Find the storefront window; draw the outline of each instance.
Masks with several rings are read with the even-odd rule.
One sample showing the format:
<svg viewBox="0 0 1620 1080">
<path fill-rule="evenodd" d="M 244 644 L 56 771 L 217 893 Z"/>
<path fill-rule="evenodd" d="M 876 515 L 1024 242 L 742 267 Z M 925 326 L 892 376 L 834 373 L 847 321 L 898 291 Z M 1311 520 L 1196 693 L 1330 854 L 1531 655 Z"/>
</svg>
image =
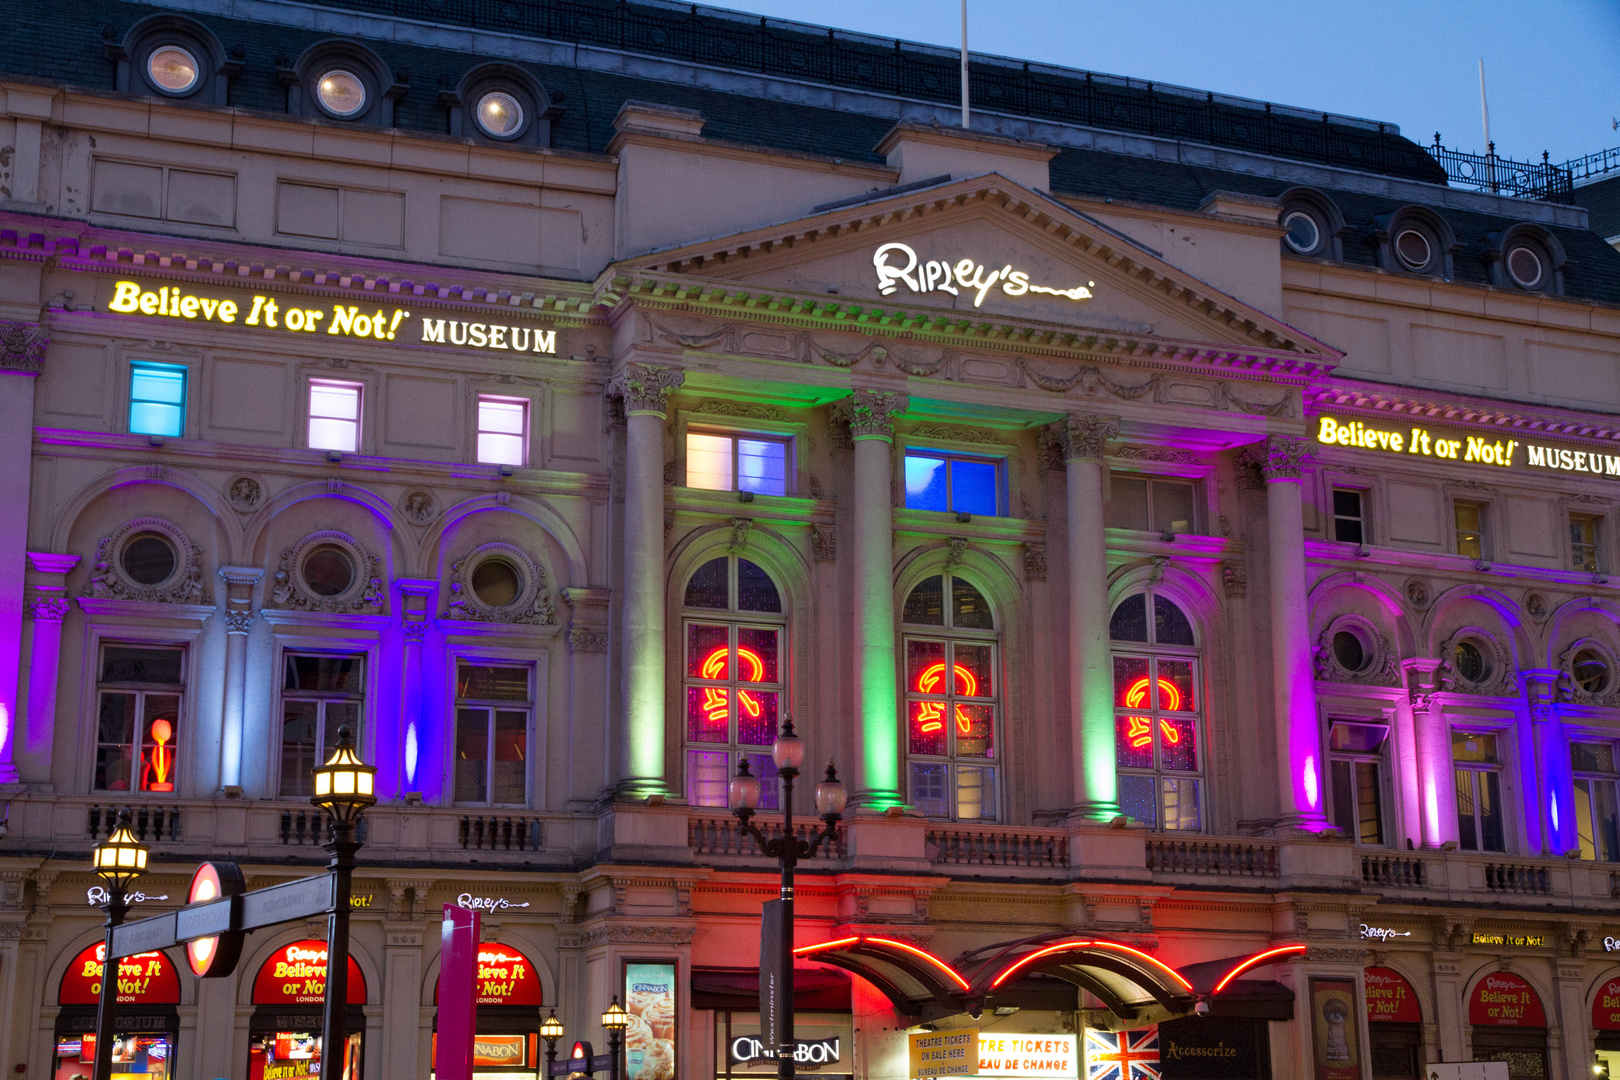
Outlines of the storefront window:
<svg viewBox="0 0 1620 1080">
<path fill-rule="evenodd" d="M 473 1052 L 473 1080 L 532 1080 L 539 1065 L 538 1026 L 543 997 L 537 969 L 528 956 L 514 947 L 487 941 L 479 946 L 475 989 L 476 1025 Z M 440 987 L 436 984 L 434 994 L 437 1003 Z"/>
<path fill-rule="evenodd" d="M 921 581 L 910 593 L 903 608 L 905 672 L 905 696 L 910 802 L 927 815 L 966 821 L 998 820 L 997 736 L 1001 690 L 994 616 L 984 595 L 966 579 L 953 575 L 936 575 Z"/>
<path fill-rule="evenodd" d="M 1198 655 L 1191 623 L 1179 607 L 1167 597 L 1151 590 L 1128 597 L 1115 608 L 1109 628 L 1114 647 L 1114 701 L 1116 709 L 1116 754 L 1120 805 L 1125 814 L 1153 829 L 1169 831 L 1201 831 L 1203 804 L 1201 726 L 1202 687 L 1198 677 Z"/>
<path fill-rule="evenodd" d="M 99 791 L 175 792 L 177 774 L 180 715 L 183 686 L 183 649 L 112 644 L 102 645 L 94 787 Z"/>
<path fill-rule="evenodd" d="M 149 952 L 119 959 L 117 966 L 118 1035 L 112 1049 L 113 1080 L 168 1080 L 176 1074 L 175 1061 L 179 1024 L 176 1008 L 180 995 L 178 968 L 165 952 Z M 94 1074 L 96 1013 L 104 970 L 105 945 L 96 943 L 77 954 L 64 972 L 58 995 L 59 1011 L 55 1025 L 53 1080 L 88 1080 Z"/>
<path fill-rule="evenodd" d="M 251 999 L 256 1008 L 249 1021 L 248 1080 L 293 1080 L 322 1076 L 322 1017 L 327 971 L 327 942 L 317 939 L 304 939 L 277 949 L 261 966 L 254 979 Z M 361 1073 L 367 985 L 360 968 L 352 956 L 348 959 L 347 996 L 349 1033 L 343 1070 L 333 1070 L 332 1080 L 358 1080 Z"/>
<path fill-rule="evenodd" d="M 1498 755 L 1497 738 L 1494 734 L 1455 731 L 1451 734 L 1460 845 L 1462 850 L 1505 852 L 1505 827 L 1501 788 L 1501 763 Z"/>
<path fill-rule="evenodd" d="M 1490 972 L 1477 982 L 1469 999 L 1468 1021 L 1472 1026 L 1473 1059 L 1477 1061 L 1500 1061 L 1507 1063 L 1511 1080 L 1544 1080 L 1548 1076 L 1547 1019 L 1540 997 L 1525 979 L 1509 972 Z"/>
</svg>

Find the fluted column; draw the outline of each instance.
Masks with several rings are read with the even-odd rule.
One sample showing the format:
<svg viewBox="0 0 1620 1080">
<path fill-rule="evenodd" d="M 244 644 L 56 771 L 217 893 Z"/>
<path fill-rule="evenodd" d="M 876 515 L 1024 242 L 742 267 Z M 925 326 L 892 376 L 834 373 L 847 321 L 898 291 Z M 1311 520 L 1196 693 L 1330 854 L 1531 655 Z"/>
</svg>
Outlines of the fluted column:
<svg viewBox="0 0 1620 1080">
<path fill-rule="evenodd" d="M 242 780 L 248 635 L 254 615 L 252 608 L 252 593 L 264 570 L 256 567 L 220 567 L 219 574 L 226 584 L 226 602 L 223 614 L 226 628 L 226 664 L 223 695 L 220 776 L 222 789 L 229 793 L 241 794 Z"/>
<path fill-rule="evenodd" d="M 1304 439 L 1272 435 L 1256 447 L 1255 457 L 1265 481 L 1268 519 L 1270 607 L 1276 732 L 1279 766 L 1279 798 L 1282 825 L 1314 830 L 1324 827 L 1321 750 L 1308 623 L 1301 482 L 1303 466 L 1312 451 Z"/>
<path fill-rule="evenodd" d="M 626 418 L 623 629 L 623 691 L 624 713 L 618 791 L 635 799 L 668 793 L 665 772 L 665 696 L 664 503 L 664 429 L 666 398 L 685 381 L 679 369 L 629 362 L 611 384 L 608 393 L 623 398 Z"/>
<path fill-rule="evenodd" d="M 1090 416 L 1071 416 L 1052 427 L 1062 446 L 1066 465 L 1067 491 L 1069 647 L 1068 652 L 1070 717 L 1073 726 L 1072 759 L 1075 815 L 1108 821 L 1120 812 L 1118 800 L 1109 639 L 1108 582 L 1104 509 L 1104 454 L 1107 441 L 1119 435 L 1117 418 Z"/>
<path fill-rule="evenodd" d="M 894 416 L 905 410 L 910 400 L 906 395 L 857 389 L 851 403 L 851 434 L 854 445 L 853 598 L 854 695 L 860 724 L 855 797 L 860 805 L 884 808 L 903 804 L 906 796 L 900 769 L 901 734 L 897 696 L 895 629 L 892 573 L 893 543 L 892 445 Z"/>
<path fill-rule="evenodd" d="M 1442 714 L 1434 700 L 1437 690 L 1440 661 L 1432 658 L 1413 658 L 1402 662 L 1413 726 L 1416 751 L 1416 770 L 1422 847 L 1437 850 L 1445 841 L 1456 839 L 1456 818 L 1448 732 Z"/>
</svg>

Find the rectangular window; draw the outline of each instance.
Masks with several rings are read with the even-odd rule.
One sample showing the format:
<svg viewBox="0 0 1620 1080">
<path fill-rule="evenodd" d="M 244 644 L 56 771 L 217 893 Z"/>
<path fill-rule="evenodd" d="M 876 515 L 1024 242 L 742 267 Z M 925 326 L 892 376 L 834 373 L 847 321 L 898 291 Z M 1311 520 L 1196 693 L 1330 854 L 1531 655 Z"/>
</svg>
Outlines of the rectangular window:
<svg viewBox="0 0 1620 1080">
<path fill-rule="evenodd" d="M 1598 573 L 1600 569 L 1598 554 L 1599 518 L 1594 516 L 1571 514 L 1569 519 L 1572 565 L 1574 570 Z"/>
<path fill-rule="evenodd" d="M 1505 852 L 1505 822 L 1501 791 L 1501 766 L 1495 734 L 1453 731 L 1451 736 L 1459 832 L 1459 847 L 1469 851 Z"/>
<path fill-rule="evenodd" d="M 905 454 L 904 465 L 906 508 L 971 514 L 983 516 L 997 516 L 1000 512 L 1000 488 L 999 463 L 993 460 L 915 452 Z"/>
<path fill-rule="evenodd" d="M 459 803 L 521 805 L 528 803 L 528 738 L 531 711 L 530 668 L 526 665 L 484 665 L 458 663 L 457 674 L 454 779 L 454 800 Z"/>
<path fill-rule="evenodd" d="M 1383 830 L 1382 776 L 1384 768 L 1384 752 L 1388 729 L 1384 725 L 1335 721 L 1330 730 L 1331 793 L 1334 824 L 1357 843 L 1382 846 L 1386 841 Z"/>
<path fill-rule="evenodd" d="M 1198 831 L 1202 829 L 1199 703 L 1193 660 L 1119 655 L 1114 657 L 1114 688 L 1116 712 L 1116 760 L 1120 806 L 1126 815 L 1157 831 Z"/>
<path fill-rule="evenodd" d="M 141 645 L 103 644 L 98 692 L 98 726 L 94 786 L 99 791 L 171 793 L 176 790 L 178 729 L 183 690 L 183 648 Z"/>
<path fill-rule="evenodd" d="M 357 655 L 296 654 L 288 652 L 284 657 L 284 676 L 282 692 L 282 729 L 280 783 L 280 796 L 305 799 L 313 794 L 312 769 L 327 760 L 338 741 L 338 728 L 348 726 L 357 745 L 361 731 L 364 658 Z"/>
<path fill-rule="evenodd" d="M 349 452 L 357 451 L 359 444 L 362 387 L 359 383 L 312 379 L 309 385 L 309 448 Z"/>
<path fill-rule="evenodd" d="M 1110 477 L 1110 498 L 1106 510 L 1106 520 L 1110 527 L 1146 531 L 1186 534 L 1194 531 L 1195 488 L 1192 482 L 1143 478 L 1139 475 L 1114 473 Z"/>
<path fill-rule="evenodd" d="M 1366 542 L 1366 535 L 1363 505 L 1364 492 L 1352 489 L 1334 489 L 1332 493 L 1333 503 L 1333 537 L 1336 541 L 1360 545 Z"/>
<path fill-rule="evenodd" d="M 789 439 L 754 435 L 738 436 L 690 431 L 687 436 L 687 486 L 711 490 L 738 491 L 780 496 L 788 494 Z"/>
<path fill-rule="evenodd" d="M 181 437 L 184 431 L 187 373 L 186 366 L 145 362 L 131 362 L 129 429 L 131 433 Z"/>
<path fill-rule="evenodd" d="M 477 459 L 480 463 L 501 464 L 522 468 L 526 463 L 528 428 L 528 400 L 481 395 L 478 399 L 477 426 Z"/>
<path fill-rule="evenodd" d="M 1457 555 L 1482 560 L 1486 558 L 1484 536 L 1486 509 L 1482 504 L 1459 502 L 1454 504 L 1455 535 Z"/>
<path fill-rule="evenodd" d="M 913 805 L 928 815 L 967 821 L 993 821 L 997 819 L 996 768 L 997 754 L 995 738 L 998 684 L 994 643 L 987 641 L 907 639 L 905 643 L 908 755 Z M 952 578 L 953 595 L 960 598 L 965 582 Z"/>
<path fill-rule="evenodd" d="M 728 805 L 729 782 L 741 759 L 746 759 L 752 773 L 761 783 L 760 809 L 778 809 L 780 784 L 770 750 L 779 729 L 783 671 L 780 627 L 691 622 L 687 624 L 686 697 L 687 797 L 691 805 L 721 807 Z"/>
<path fill-rule="evenodd" d="M 1616 767 L 1613 743 L 1571 743 L 1576 821 L 1581 859 L 1620 862 L 1620 822 L 1617 818 L 1617 800 L 1616 787 L 1620 780 Z"/>
</svg>

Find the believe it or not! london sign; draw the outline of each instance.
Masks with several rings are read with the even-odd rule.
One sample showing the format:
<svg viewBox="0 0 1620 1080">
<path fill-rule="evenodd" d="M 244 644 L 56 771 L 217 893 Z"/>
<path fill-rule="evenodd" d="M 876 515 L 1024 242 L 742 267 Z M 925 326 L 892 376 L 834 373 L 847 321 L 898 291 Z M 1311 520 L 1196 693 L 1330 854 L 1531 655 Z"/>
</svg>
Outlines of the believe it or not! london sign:
<svg viewBox="0 0 1620 1080">
<path fill-rule="evenodd" d="M 1552 446 L 1496 436 L 1438 431 L 1423 425 L 1395 425 L 1323 415 L 1318 419 L 1315 433 L 1318 444 L 1519 470 L 1534 469 L 1603 477 L 1620 477 L 1620 453 L 1610 455 L 1601 451 Z"/>
<path fill-rule="evenodd" d="M 193 292 L 180 285 L 154 286 L 131 280 L 117 280 L 106 310 L 117 314 L 215 325 L 233 330 L 252 327 L 261 332 L 309 334 L 391 343 L 454 347 L 555 356 L 557 331 L 519 324 L 438 318 L 399 307 L 334 303 L 312 306 L 249 289 L 222 296 L 217 291 Z"/>
</svg>

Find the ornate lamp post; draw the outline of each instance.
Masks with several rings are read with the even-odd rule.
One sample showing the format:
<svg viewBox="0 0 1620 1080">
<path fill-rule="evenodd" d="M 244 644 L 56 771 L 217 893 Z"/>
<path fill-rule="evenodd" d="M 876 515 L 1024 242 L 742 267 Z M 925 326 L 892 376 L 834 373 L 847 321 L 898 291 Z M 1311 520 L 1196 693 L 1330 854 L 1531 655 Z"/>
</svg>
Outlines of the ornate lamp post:
<svg viewBox="0 0 1620 1080">
<path fill-rule="evenodd" d="M 547 1046 L 546 1057 L 547 1066 L 544 1076 L 547 1080 L 553 1075 L 556 1058 L 556 1043 L 564 1037 L 565 1032 L 563 1024 L 555 1015 L 555 1009 L 551 1008 L 549 1015 L 542 1021 L 538 1031 L 539 1037 L 545 1041 Z"/>
<path fill-rule="evenodd" d="M 377 801 L 373 790 L 376 767 L 365 764 L 355 755 L 351 730 L 347 725 L 339 727 L 339 740 L 329 761 L 313 769 L 314 793 L 310 802 L 329 813 L 332 823 L 331 838 L 325 846 L 330 855 L 329 867 L 334 879 L 334 906 L 329 916 L 327 972 L 325 991 L 322 1055 L 323 1075 L 338 1080 L 352 1080 L 345 1073 L 348 1040 L 347 1021 L 347 976 L 352 875 L 359 846 L 354 836 L 361 813 Z M 335 1060 L 338 1066 L 334 1071 L 329 1063 Z"/>
<path fill-rule="evenodd" d="M 609 1042 L 609 1052 L 611 1057 L 610 1080 L 621 1080 L 623 1073 L 621 1062 L 625 1029 L 628 1025 L 629 1015 L 619 1003 L 615 994 L 610 1007 L 601 1015 L 601 1025 L 607 1033 Z"/>
<path fill-rule="evenodd" d="M 130 886 L 146 871 L 149 851 L 147 845 L 137 841 L 130 829 L 130 810 L 120 810 L 114 831 L 93 849 L 93 871 L 106 882 L 108 898 L 105 908 L 107 915 L 104 943 L 103 966 L 96 1024 L 95 1080 L 110 1080 L 117 1004 L 117 981 L 118 961 L 112 958 L 114 929 L 122 923 L 129 907 L 126 897 Z"/>
<path fill-rule="evenodd" d="M 791 717 L 784 717 L 781 732 L 772 749 L 772 756 L 783 785 L 783 830 L 780 837 L 768 840 L 751 821 L 761 797 L 760 779 L 751 775 L 746 757 L 740 761 L 738 774 L 730 782 L 730 800 L 741 832 L 752 837 L 765 855 L 776 858 L 780 864 L 783 926 L 779 975 L 783 1005 L 777 1049 L 777 1075 L 782 1080 L 790 1080 L 794 1075 L 794 1054 L 796 1050 L 793 1016 L 794 869 L 800 860 L 811 858 L 824 841 L 830 845 L 847 802 L 847 793 L 831 762 L 827 767 L 824 779 L 817 785 L 815 801 L 823 826 L 810 840 L 799 840 L 794 833 L 792 814 L 793 785 L 804 759 L 804 745 L 794 732 Z"/>
</svg>

